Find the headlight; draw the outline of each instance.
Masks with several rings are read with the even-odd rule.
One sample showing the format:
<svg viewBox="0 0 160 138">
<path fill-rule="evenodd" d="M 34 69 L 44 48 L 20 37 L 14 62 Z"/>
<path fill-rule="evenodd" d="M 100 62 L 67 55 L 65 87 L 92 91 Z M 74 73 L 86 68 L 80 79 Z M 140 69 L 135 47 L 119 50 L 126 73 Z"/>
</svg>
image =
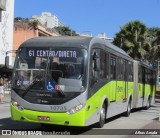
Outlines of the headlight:
<svg viewBox="0 0 160 138">
<path fill-rule="evenodd" d="M 24 108 L 18 104 L 19 103 L 13 100 L 11 102 L 13 106 L 14 106 L 18 109 L 20 110 L 24 110 Z"/>
<path fill-rule="evenodd" d="M 78 105 L 71 109 L 67 112 L 69 114 L 73 114 L 81 110 L 85 105 L 83 104 L 79 104 L 81 105 Z"/>
</svg>

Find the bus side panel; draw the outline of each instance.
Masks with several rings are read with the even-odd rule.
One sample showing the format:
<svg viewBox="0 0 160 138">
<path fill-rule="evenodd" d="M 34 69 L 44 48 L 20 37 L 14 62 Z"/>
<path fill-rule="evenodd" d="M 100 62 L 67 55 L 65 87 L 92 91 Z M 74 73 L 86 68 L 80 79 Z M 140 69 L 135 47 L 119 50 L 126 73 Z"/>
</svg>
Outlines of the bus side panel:
<svg viewBox="0 0 160 138">
<path fill-rule="evenodd" d="M 96 92 L 95 93 L 95 94 L 88 99 L 86 103 L 86 115 L 85 115 L 87 122 L 86 120 L 86 125 L 90 125 L 99 121 L 100 110 L 105 99 L 105 97 L 108 101 L 107 115 L 106 117 L 108 118 L 124 112 L 127 110 L 128 100 L 129 100 L 128 97 L 129 96 L 133 94 L 133 82 L 129 82 L 129 89 L 127 98 L 125 100 L 125 93 L 124 91 L 125 89 L 123 80 L 122 82 L 118 82 L 118 86 L 120 87 L 117 87 L 117 82 L 115 81 L 111 81 Z M 115 91 L 119 88 L 120 89 L 121 87 L 121 91 L 117 92 Z M 115 98 L 116 96 L 116 100 L 114 100 Z"/>
<path fill-rule="evenodd" d="M 127 91 L 128 94 L 127 95 L 128 99 L 131 95 L 132 99 L 132 103 L 133 102 L 133 98 L 134 88 L 134 83 L 132 82 L 128 82 L 128 93 Z"/>
<path fill-rule="evenodd" d="M 144 99 L 143 106 L 146 106 L 149 96 L 151 96 L 150 99 L 151 97 L 151 101 L 152 105 L 154 101 L 153 102 L 155 95 L 155 87 L 151 84 L 145 84 L 145 90 Z"/>
<path fill-rule="evenodd" d="M 109 99 L 109 102 L 113 102 L 116 101 L 116 90 L 117 82 L 115 81 L 111 81 L 109 84 L 108 88 L 109 92 L 109 97 L 108 95 Z"/>
<path fill-rule="evenodd" d="M 120 101 L 125 99 L 126 95 L 125 97 L 126 94 L 125 93 L 125 82 L 123 81 L 117 81 L 116 94 L 116 102 Z"/>
<path fill-rule="evenodd" d="M 155 98 L 156 90 L 156 86 L 152 84 L 151 87 L 151 104 L 152 106 L 155 102 Z"/>
<path fill-rule="evenodd" d="M 85 114 L 86 120 L 86 126 L 93 124 L 99 121 L 100 117 L 100 110 L 105 99 L 105 98 L 108 99 L 108 102 L 111 98 L 112 100 L 112 93 L 110 87 L 114 85 L 111 84 L 114 82 L 110 82 L 108 83 L 98 90 L 99 91 L 94 92 L 94 94 L 87 100 L 86 105 L 86 116 Z"/>
<path fill-rule="evenodd" d="M 144 98 L 143 94 L 143 90 L 144 84 L 140 83 L 138 83 L 138 100 L 137 107 L 142 107 L 143 105 L 143 98 Z"/>
<path fill-rule="evenodd" d="M 86 108 L 89 107 L 90 107 L 89 111 L 86 111 L 86 120 L 87 120 L 86 124 L 89 125 L 90 125 L 99 121 L 100 115 L 100 110 L 105 99 L 107 99 L 108 103 L 107 107 L 106 107 L 107 112 L 107 116 L 106 117 L 108 118 L 115 115 L 119 114 L 125 111 L 126 111 L 126 106 L 124 109 L 124 105 L 123 100 L 119 99 L 116 103 L 116 96 L 117 82 L 115 81 L 111 81 L 105 85 L 96 92 L 95 93 L 92 97 L 89 98 L 86 104 Z M 119 97 L 121 97 L 120 95 Z M 123 82 L 122 83 L 123 85 Z"/>
</svg>

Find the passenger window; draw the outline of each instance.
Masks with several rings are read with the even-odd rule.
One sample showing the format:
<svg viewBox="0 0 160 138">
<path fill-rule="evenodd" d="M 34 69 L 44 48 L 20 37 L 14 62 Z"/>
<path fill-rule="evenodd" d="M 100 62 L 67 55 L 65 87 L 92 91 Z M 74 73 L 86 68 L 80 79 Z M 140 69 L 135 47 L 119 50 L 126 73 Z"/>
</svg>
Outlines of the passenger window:
<svg viewBox="0 0 160 138">
<path fill-rule="evenodd" d="M 129 73 L 128 77 L 128 81 L 133 81 L 133 63 L 129 61 L 128 64 L 128 75 Z M 140 73 L 140 72 L 139 71 L 139 73 Z M 139 76 L 140 76 L 140 75 L 139 74 Z M 140 78 L 139 77 L 139 79 L 140 79 Z"/>
<path fill-rule="evenodd" d="M 109 54 L 102 50 L 100 52 L 100 78 L 110 79 L 109 78 L 109 67 L 108 69 L 109 65 Z"/>
<path fill-rule="evenodd" d="M 111 73 L 110 71 L 111 74 L 110 78 L 112 79 L 110 80 L 115 80 L 116 78 L 116 61 L 115 57 L 111 57 L 110 62 L 110 69 Z"/>
</svg>

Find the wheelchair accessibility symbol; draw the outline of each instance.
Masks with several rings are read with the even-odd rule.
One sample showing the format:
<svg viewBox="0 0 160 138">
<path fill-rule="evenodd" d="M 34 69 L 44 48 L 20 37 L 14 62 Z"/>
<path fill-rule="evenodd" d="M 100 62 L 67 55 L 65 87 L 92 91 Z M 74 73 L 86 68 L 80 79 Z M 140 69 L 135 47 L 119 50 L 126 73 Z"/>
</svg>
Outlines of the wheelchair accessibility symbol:
<svg viewBox="0 0 160 138">
<path fill-rule="evenodd" d="M 52 80 L 52 82 L 48 82 L 47 86 L 47 90 L 51 91 L 54 90 L 55 86 L 55 84 Z"/>
</svg>

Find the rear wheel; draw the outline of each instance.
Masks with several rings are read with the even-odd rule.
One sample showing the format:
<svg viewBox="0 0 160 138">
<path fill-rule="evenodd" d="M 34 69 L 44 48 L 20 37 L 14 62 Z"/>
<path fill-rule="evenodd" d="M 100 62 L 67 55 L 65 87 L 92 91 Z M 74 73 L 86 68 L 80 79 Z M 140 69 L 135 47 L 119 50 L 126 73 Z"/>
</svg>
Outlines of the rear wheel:
<svg viewBox="0 0 160 138">
<path fill-rule="evenodd" d="M 101 128 L 104 126 L 106 117 L 106 105 L 103 103 L 100 113 L 100 119 L 98 123 L 97 122 L 96 127 Z"/>
<path fill-rule="evenodd" d="M 143 108 L 146 110 L 148 110 L 150 108 L 151 104 L 151 100 L 150 99 L 152 98 L 149 97 L 147 101 L 147 103 L 145 107 Z"/>
<path fill-rule="evenodd" d="M 130 116 L 131 110 L 131 100 L 129 100 L 127 108 L 127 111 L 125 112 L 125 116 L 128 117 Z"/>
</svg>

